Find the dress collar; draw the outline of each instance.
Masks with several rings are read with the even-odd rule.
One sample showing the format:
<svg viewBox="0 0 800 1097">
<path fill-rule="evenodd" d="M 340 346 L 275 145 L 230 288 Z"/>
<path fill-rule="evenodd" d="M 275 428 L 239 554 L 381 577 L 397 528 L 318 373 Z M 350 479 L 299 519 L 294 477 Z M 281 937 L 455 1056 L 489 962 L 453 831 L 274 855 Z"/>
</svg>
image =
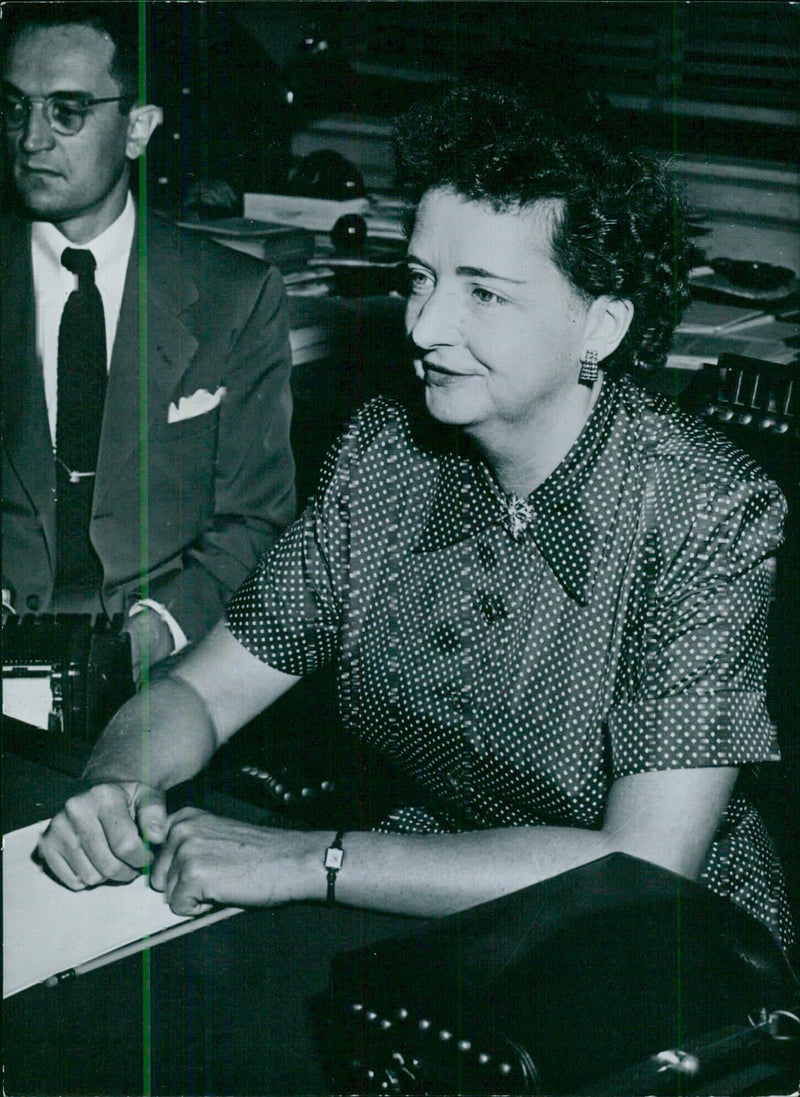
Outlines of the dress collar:
<svg viewBox="0 0 800 1097">
<path fill-rule="evenodd" d="M 121 266 L 124 274 L 135 231 L 136 211 L 131 193 L 128 192 L 126 203 L 119 217 L 107 228 L 92 240 L 82 245 L 77 245 L 72 242 L 51 222 L 32 221 L 31 232 L 33 244 L 57 269 L 61 267 L 61 256 L 66 247 L 82 250 L 90 250 L 94 256 L 99 274 L 118 262 Z"/>
<path fill-rule="evenodd" d="M 608 525 L 608 494 L 616 495 L 624 472 L 620 462 L 602 461 L 621 398 L 620 383 L 605 379 L 601 393 L 583 430 L 563 461 L 519 506 L 494 483 L 484 464 L 476 457 L 452 451 L 441 456 L 435 496 L 415 552 L 437 551 L 474 536 L 493 525 L 501 525 L 514 540 L 532 539 L 567 594 L 582 605 L 587 605 Z M 509 516 L 525 511 L 521 524 Z M 603 479 L 602 491 L 595 490 L 595 480 Z M 602 477 L 595 475 L 602 466 Z"/>
</svg>

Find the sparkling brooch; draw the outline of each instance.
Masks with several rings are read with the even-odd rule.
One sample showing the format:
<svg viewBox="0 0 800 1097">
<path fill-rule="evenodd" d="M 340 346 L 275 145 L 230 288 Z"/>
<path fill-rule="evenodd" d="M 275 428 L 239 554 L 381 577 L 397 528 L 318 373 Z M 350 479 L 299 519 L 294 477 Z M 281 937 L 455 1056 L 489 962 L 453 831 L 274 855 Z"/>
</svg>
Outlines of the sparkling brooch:
<svg viewBox="0 0 800 1097">
<path fill-rule="evenodd" d="M 485 477 L 495 498 L 503 511 L 503 524 L 514 540 L 518 540 L 522 535 L 535 522 L 536 512 L 533 503 L 526 499 L 513 494 L 504 492 L 496 482 L 486 466 L 481 466 Z"/>
</svg>

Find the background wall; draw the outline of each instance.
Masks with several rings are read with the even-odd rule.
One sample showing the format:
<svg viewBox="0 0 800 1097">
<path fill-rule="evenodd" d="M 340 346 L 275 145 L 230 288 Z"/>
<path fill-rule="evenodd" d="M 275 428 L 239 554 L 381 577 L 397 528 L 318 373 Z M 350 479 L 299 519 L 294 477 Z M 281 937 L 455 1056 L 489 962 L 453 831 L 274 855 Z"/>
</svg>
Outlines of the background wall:
<svg viewBox="0 0 800 1097">
<path fill-rule="evenodd" d="M 393 109 L 409 90 L 403 85 L 476 74 L 498 74 L 527 84 L 553 105 L 586 90 L 605 97 L 643 137 L 666 148 L 765 157 L 793 163 L 797 160 L 800 80 L 800 13 L 796 4 L 777 2 L 606 2 L 517 0 L 488 2 L 481 0 L 379 0 L 375 2 L 323 3 L 248 3 L 236 5 L 236 16 L 282 67 L 295 58 L 304 36 L 327 41 L 329 55 L 339 50 L 357 73 L 357 95 L 362 113 Z"/>
<path fill-rule="evenodd" d="M 193 179 L 225 165 L 251 189 L 269 190 L 286 166 L 287 140 L 337 119 L 354 128 L 375 187 L 391 188 L 390 118 L 411 101 L 447 79 L 495 75 L 522 85 L 545 106 L 571 117 L 578 113 L 676 159 L 676 164 L 714 163 L 711 173 L 688 166 L 685 173 L 704 203 L 719 207 L 721 195 L 708 196 L 719 181 L 734 181 L 737 211 L 798 220 L 796 165 L 800 155 L 800 5 L 780 2 L 606 2 L 519 0 L 356 0 L 321 3 L 302 0 L 166 4 L 156 0 L 151 48 L 155 84 L 169 102 L 161 156 L 174 162 L 179 148 L 182 174 Z M 747 175 L 726 174 L 725 161 L 770 168 L 772 175 Z M 184 86 L 174 90 L 179 70 Z"/>
</svg>

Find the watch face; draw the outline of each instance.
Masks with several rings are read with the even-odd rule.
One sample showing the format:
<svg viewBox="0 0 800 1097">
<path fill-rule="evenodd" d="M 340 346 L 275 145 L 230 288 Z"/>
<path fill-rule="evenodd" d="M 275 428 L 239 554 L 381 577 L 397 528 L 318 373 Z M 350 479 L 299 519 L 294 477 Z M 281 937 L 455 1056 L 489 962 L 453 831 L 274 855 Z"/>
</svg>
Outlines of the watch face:
<svg viewBox="0 0 800 1097">
<path fill-rule="evenodd" d="M 324 868 L 331 870 L 337 870 L 342 866 L 344 852 L 341 848 L 329 847 L 325 852 Z"/>
</svg>

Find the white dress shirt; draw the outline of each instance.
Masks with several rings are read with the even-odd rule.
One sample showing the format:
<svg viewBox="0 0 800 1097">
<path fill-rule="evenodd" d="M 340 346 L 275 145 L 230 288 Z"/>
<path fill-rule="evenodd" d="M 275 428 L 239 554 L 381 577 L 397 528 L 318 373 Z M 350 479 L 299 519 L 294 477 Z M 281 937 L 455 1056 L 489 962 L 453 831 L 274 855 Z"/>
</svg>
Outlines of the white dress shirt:
<svg viewBox="0 0 800 1097">
<path fill-rule="evenodd" d="M 66 247 L 77 247 L 50 222 L 33 222 L 31 230 L 32 265 L 35 306 L 36 352 L 43 374 L 45 394 L 51 438 L 54 446 L 56 436 L 59 326 L 65 303 L 71 292 L 77 288 L 78 277 L 63 266 L 61 257 Z M 115 222 L 94 239 L 80 246 L 80 250 L 91 250 L 96 262 L 95 281 L 102 298 L 105 318 L 107 365 L 109 369 L 118 324 L 128 264 L 136 226 L 135 207 L 130 191 L 124 209 Z M 173 640 L 174 651 L 178 651 L 187 644 L 187 639 L 180 626 L 164 606 L 146 598 L 130 608 L 131 617 L 148 607 L 158 614 L 168 627 Z"/>
<path fill-rule="evenodd" d="M 61 256 L 66 247 L 76 248 L 52 223 L 33 221 L 31 233 L 33 277 L 36 323 L 36 351 L 43 371 L 45 394 L 51 435 L 54 445 L 56 430 L 58 334 L 63 308 L 71 292 L 77 288 L 78 278 L 61 264 Z M 129 192 L 124 210 L 114 223 L 92 241 L 80 246 L 80 250 L 91 250 L 96 262 L 95 278 L 104 306 L 108 369 L 118 323 L 128 263 L 136 225 L 135 209 L 132 197 Z"/>
</svg>

